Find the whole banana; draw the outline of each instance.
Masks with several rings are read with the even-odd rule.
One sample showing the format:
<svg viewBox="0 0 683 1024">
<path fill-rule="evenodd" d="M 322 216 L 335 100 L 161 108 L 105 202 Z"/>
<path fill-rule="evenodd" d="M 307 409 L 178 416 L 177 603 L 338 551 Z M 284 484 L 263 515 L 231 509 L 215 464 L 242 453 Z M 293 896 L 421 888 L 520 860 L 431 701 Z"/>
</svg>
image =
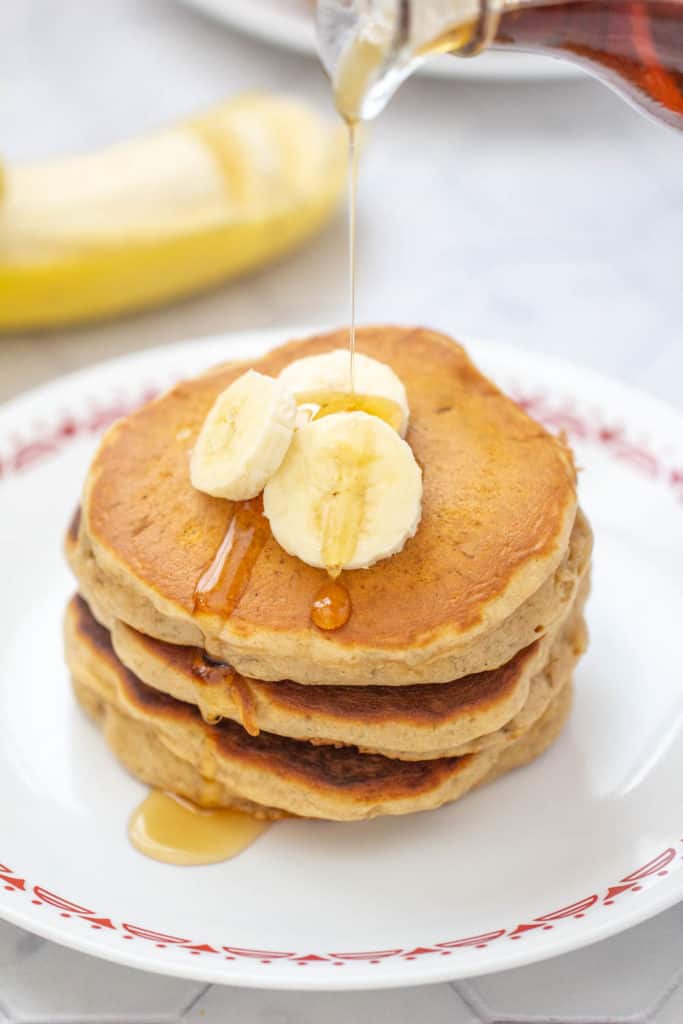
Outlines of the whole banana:
<svg viewBox="0 0 683 1024">
<path fill-rule="evenodd" d="M 154 135 L 113 145 L 97 153 L 5 168 L 0 195 L 0 331 L 46 328 L 92 320 L 155 305 L 191 293 L 260 266 L 296 247 L 320 228 L 334 211 L 343 190 L 345 174 L 344 133 L 298 101 L 270 95 L 248 94 Z"/>
</svg>

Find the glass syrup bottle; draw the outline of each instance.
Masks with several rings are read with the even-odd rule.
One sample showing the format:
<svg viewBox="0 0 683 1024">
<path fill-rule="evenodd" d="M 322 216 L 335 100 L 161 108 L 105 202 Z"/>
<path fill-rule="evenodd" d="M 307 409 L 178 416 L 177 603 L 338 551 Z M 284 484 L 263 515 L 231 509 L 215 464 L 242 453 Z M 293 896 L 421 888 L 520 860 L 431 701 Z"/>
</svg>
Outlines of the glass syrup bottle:
<svg viewBox="0 0 683 1024">
<path fill-rule="evenodd" d="M 318 28 L 321 56 L 333 82 L 337 107 L 348 122 L 372 118 L 381 110 L 401 82 L 434 53 L 448 53 L 469 58 L 488 49 L 539 53 L 572 61 L 614 89 L 636 107 L 667 124 L 683 130 L 683 0 L 439 0 L 318 0 Z"/>
</svg>

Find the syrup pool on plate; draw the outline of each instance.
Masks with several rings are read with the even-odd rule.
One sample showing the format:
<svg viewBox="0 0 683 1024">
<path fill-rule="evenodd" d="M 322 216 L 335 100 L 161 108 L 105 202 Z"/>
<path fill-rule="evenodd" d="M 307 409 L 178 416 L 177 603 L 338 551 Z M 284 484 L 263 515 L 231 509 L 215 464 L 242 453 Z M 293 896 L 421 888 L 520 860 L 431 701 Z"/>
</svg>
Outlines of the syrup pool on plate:
<svg viewBox="0 0 683 1024">
<path fill-rule="evenodd" d="M 216 863 L 235 857 L 252 844 L 269 826 L 270 822 L 259 819 L 246 812 L 234 809 L 205 810 L 175 795 L 153 790 L 133 813 L 129 825 L 129 837 L 134 847 L 148 857 L 169 864 L 189 866 Z"/>
</svg>

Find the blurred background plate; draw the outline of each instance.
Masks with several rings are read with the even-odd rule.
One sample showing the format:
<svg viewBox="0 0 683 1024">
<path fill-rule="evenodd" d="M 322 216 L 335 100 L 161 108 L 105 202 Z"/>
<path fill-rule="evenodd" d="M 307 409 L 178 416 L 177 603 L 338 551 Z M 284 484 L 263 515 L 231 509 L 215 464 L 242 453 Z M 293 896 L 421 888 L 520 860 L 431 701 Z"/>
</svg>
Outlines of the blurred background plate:
<svg viewBox="0 0 683 1024">
<path fill-rule="evenodd" d="M 313 24 L 309 11 L 309 0 L 179 0 L 183 4 L 203 10 L 229 25 L 259 38 L 293 50 L 312 54 L 317 52 Z M 449 57 L 439 57 L 428 63 L 420 72 L 433 77 L 489 79 L 494 80 L 537 80 L 576 78 L 584 75 L 581 70 L 569 63 L 542 56 L 500 53 L 487 53 L 474 60 L 455 60 Z"/>
</svg>

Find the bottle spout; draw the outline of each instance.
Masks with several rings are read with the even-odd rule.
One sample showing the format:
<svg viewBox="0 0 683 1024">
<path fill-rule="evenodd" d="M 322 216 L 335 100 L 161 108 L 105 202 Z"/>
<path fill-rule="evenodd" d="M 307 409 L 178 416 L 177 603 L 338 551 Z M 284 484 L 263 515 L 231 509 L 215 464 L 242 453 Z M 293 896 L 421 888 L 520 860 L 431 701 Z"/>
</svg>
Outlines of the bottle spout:
<svg viewBox="0 0 683 1024">
<path fill-rule="evenodd" d="M 320 57 L 331 79 L 337 109 L 348 122 L 371 119 L 381 112 L 402 82 L 431 55 L 438 52 L 474 52 L 467 47 L 480 32 L 483 16 L 487 20 L 503 0 L 317 0 L 317 29 Z"/>
<path fill-rule="evenodd" d="M 384 107 L 400 84 L 412 70 L 410 47 L 410 0 L 319 0 L 317 8 L 317 29 L 320 57 L 331 79 L 336 107 L 348 123 L 374 118 Z"/>
</svg>

